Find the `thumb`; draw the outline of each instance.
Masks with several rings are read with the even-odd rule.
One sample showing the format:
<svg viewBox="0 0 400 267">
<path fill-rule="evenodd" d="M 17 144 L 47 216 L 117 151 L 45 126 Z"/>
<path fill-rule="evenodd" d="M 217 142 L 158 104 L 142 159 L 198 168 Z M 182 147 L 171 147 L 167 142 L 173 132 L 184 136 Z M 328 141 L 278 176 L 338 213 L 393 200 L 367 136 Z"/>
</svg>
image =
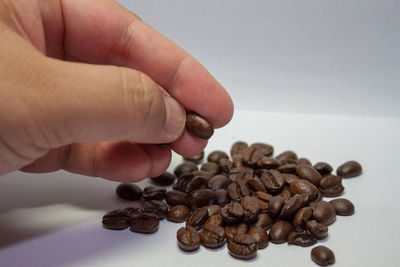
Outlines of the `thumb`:
<svg viewBox="0 0 400 267">
<path fill-rule="evenodd" d="M 46 111 L 44 115 L 51 126 L 50 130 L 60 136 L 63 143 L 58 146 L 76 142 L 116 141 L 123 140 L 140 143 L 166 143 L 174 141 L 182 134 L 185 123 L 185 112 L 182 106 L 164 90 L 145 74 L 135 70 L 121 67 L 96 65 L 58 61 L 53 59 L 49 59 L 49 73 L 46 84 L 46 94 L 42 98 L 40 103 L 46 102 Z"/>
</svg>

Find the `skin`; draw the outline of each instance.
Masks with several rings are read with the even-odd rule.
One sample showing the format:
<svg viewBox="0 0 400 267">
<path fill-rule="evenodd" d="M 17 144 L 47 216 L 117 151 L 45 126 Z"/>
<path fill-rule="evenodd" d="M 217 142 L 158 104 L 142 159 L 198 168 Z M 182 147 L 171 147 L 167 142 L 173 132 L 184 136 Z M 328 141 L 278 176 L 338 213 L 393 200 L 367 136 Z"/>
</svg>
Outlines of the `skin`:
<svg viewBox="0 0 400 267">
<path fill-rule="evenodd" d="M 171 161 L 171 149 L 184 156 L 191 156 L 202 151 L 208 142 L 193 136 L 184 129 L 185 119 L 185 110 L 195 111 L 205 118 L 217 129 L 229 122 L 233 114 L 233 105 L 230 97 L 224 89 L 207 71 L 200 63 L 172 42 L 145 23 L 137 16 L 111 0 L 0 0 L 0 175 L 17 170 L 28 172 L 49 172 L 61 169 L 76 173 L 119 181 L 138 181 L 146 177 L 158 176 L 165 171 Z M 171 147 L 162 148 L 152 144 L 171 143 Z"/>
</svg>

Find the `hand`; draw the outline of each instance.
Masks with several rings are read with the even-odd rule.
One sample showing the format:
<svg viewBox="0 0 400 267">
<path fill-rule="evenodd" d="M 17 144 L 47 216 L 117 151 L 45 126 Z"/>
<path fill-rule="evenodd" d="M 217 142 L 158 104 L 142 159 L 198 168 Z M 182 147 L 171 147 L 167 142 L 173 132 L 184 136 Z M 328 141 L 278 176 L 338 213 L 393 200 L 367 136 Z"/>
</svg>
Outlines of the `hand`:
<svg viewBox="0 0 400 267">
<path fill-rule="evenodd" d="M 205 118 L 217 129 L 230 121 L 233 113 L 233 104 L 227 92 L 196 60 L 130 12 L 112 0 L 0 0 L 0 175 L 19 169 L 28 172 L 47 172 L 63 169 L 76 173 L 120 181 L 137 181 L 146 177 L 156 176 L 165 171 L 171 161 L 171 148 L 161 148 L 151 144 L 173 142 L 172 149 L 182 155 L 190 156 L 200 152 L 206 146 L 206 141 L 196 138 L 184 130 L 185 109 L 195 111 Z"/>
</svg>

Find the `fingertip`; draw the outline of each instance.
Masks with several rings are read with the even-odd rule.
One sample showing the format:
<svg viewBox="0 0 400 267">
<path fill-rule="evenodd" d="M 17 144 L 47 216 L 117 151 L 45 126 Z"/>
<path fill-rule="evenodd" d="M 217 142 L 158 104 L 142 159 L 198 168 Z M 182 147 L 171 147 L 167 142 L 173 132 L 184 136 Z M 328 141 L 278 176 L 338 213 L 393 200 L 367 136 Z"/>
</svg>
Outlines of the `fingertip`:
<svg viewBox="0 0 400 267">
<path fill-rule="evenodd" d="M 183 156 L 184 157 L 190 157 L 198 154 L 202 151 L 203 151 L 206 146 L 208 142 L 208 140 L 198 138 L 189 133 L 186 129 L 181 137 L 171 145 L 172 149 L 177 153 Z"/>
</svg>

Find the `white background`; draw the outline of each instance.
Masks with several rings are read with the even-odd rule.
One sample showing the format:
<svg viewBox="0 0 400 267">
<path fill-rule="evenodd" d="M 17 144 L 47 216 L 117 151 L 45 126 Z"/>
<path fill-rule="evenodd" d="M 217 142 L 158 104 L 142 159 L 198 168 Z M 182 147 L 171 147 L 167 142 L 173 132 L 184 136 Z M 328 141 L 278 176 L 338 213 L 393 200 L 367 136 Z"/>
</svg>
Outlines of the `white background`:
<svg viewBox="0 0 400 267">
<path fill-rule="evenodd" d="M 398 266 L 398 244 L 400 223 L 398 161 L 400 126 L 399 92 L 400 46 L 399 28 L 400 24 L 399 1 L 267 1 L 207 0 L 197 1 L 159 0 L 127 1 L 119 1 L 199 59 L 226 88 L 232 96 L 236 106 L 234 120 L 226 127 L 216 131 L 207 148 L 207 152 L 217 149 L 228 151 L 234 140 L 245 140 L 249 142 L 263 141 L 274 145 L 276 154 L 290 148 L 314 162 L 325 161 L 336 167 L 348 160 L 358 160 L 364 167 L 364 175 L 344 181 L 345 191 L 344 196 L 355 204 L 356 214 L 349 217 L 339 217 L 329 229 L 329 237 L 321 243 L 335 251 L 338 266 Z M 128 230 L 119 232 L 103 230 L 101 226 L 101 217 L 106 211 L 132 205 L 115 197 L 117 183 L 63 172 L 33 175 L 16 172 L 0 178 L 0 266 L 213 266 L 219 265 L 240 266 L 246 264 L 254 266 L 314 266 L 309 255 L 311 248 L 270 244 L 266 249 L 258 251 L 258 257 L 248 263 L 230 258 L 225 247 L 215 251 L 203 248 L 189 255 L 180 251 L 175 244 L 176 230 L 182 225 L 162 221 L 158 232 L 151 235 L 134 234 Z M 169 170 L 171 170 L 182 160 L 176 155 Z M 141 186 L 149 184 L 147 179 Z"/>
</svg>

